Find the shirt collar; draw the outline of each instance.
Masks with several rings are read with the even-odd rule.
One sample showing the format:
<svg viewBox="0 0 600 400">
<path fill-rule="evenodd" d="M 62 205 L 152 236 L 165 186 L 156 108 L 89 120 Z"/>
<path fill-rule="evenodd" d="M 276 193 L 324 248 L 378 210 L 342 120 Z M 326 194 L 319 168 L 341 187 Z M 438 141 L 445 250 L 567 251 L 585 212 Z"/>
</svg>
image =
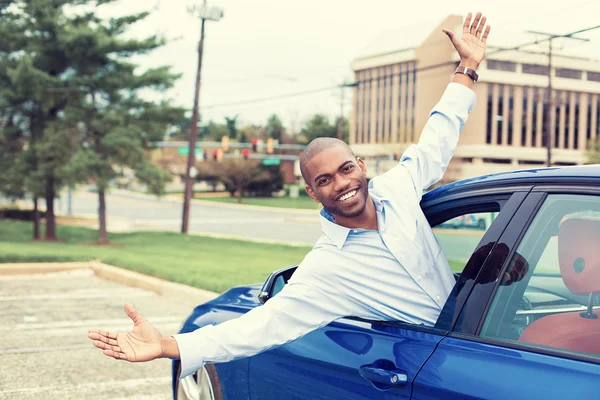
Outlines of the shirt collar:
<svg viewBox="0 0 600 400">
<path fill-rule="evenodd" d="M 343 246 L 351 229 L 340 225 L 336 224 L 332 215 L 324 208 L 320 210 L 322 232 L 328 236 L 340 250 Z M 372 193 L 369 193 L 370 197 L 374 203 L 377 213 L 383 213 L 383 202 L 385 199 Z"/>
</svg>

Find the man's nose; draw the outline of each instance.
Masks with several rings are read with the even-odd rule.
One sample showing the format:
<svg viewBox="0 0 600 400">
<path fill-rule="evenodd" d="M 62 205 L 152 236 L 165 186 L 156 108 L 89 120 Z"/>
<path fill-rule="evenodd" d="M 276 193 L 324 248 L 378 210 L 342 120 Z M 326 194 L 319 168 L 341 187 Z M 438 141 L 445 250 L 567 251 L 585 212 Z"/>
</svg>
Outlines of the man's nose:
<svg viewBox="0 0 600 400">
<path fill-rule="evenodd" d="M 346 190 L 350 185 L 350 179 L 349 179 L 344 176 L 342 176 L 338 175 L 334 180 L 334 190 L 339 193 L 340 193 Z"/>
</svg>

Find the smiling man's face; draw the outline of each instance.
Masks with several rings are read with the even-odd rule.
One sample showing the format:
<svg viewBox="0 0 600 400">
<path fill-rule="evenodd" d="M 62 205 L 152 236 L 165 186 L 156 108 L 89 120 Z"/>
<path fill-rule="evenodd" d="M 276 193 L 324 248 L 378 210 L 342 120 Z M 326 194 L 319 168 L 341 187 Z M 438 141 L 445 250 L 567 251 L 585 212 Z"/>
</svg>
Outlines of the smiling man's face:
<svg viewBox="0 0 600 400">
<path fill-rule="evenodd" d="M 366 177 L 366 168 L 362 160 L 354 156 L 344 146 L 336 146 L 324 150 L 312 158 L 306 165 L 307 179 L 306 191 L 313 200 L 320 202 L 326 210 L 332 214 L 336 220 L 340 217 L 344 219 L 358 217 L 364 212 L 368 197 L 368 187 Z"/>
</svg>

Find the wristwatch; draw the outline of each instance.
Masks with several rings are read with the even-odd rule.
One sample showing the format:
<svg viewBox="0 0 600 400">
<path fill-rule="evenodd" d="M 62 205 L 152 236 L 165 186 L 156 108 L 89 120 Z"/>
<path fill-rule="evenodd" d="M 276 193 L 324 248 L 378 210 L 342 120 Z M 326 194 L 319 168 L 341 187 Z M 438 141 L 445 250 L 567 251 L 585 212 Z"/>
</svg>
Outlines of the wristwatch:
<svg viewBox="0 0 600 400">
<path fill-rule="evenodd" d="M 460 66 L 459 65 L 455 71 L 455 74 L 460 73 L 466 75 L 471 78 L 474 82 L 478 82 L 478 75 L 475 70 L 472 69 L 467 67 Z"/>
</svg>

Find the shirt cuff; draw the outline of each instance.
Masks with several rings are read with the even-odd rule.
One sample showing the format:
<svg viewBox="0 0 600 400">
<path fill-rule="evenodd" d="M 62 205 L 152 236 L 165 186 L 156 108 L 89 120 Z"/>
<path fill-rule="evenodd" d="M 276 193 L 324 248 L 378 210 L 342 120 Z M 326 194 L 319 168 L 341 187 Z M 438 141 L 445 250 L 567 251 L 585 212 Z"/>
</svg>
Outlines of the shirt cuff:
<svg viewBox="0 0 600 400">
<path fill-rule="evenodd" d="M 203 357 L 204 355 L 201 349 L 200 343 L 198 343 L 199 339 L 196 337 L 198 332 L 203 330 L 213 328 L 209 325 L 195 331 L 187 333 L 172 335 L 172 336 L 176 341 L 179 349 L 180 357 L 180 373 L 178 379 L 182 379 L 198 370 L 204 366 L 205 362 Z"/>
<path fill-rule="evenodd" d="M 470 88 L 464 85 L 454 82 L 450 82 L 447 87 L 443 94 L 439 103 L 453 103 L 459 106 L 467 108 L 469 115 L 475 106 L 476 102 L 476 96 L 474 91 Z"/>
</svg>

